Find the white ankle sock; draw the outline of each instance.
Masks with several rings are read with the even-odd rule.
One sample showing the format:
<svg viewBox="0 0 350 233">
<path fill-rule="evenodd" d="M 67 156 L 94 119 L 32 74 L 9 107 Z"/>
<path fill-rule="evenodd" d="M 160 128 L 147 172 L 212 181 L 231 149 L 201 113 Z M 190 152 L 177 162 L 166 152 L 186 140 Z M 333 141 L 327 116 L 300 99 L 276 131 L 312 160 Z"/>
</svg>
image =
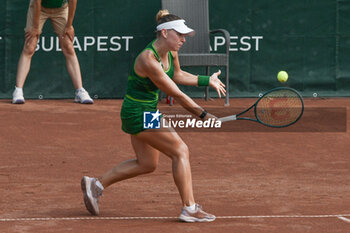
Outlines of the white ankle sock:
<svg viewBox="0 0 350 233">
<path fill-rule="evenodd" d="M 185 206 L 184 208 L 189 211 L 191 212 L 195 212 L 196 203 L 192 204 L 194 205 L 189 206 Z"/>
<path fill-rule="evenodd" d="M 15 86 L 15 89 L 18 91 L 23 91 L 23 88 L 18 88 L 20 87 Z"/>
<path fill-rule="evenodd" d="M 82 86 L 81 88 L 76 89 L 76 93 L 77 92 L 85 90 Z"/>
</svg>

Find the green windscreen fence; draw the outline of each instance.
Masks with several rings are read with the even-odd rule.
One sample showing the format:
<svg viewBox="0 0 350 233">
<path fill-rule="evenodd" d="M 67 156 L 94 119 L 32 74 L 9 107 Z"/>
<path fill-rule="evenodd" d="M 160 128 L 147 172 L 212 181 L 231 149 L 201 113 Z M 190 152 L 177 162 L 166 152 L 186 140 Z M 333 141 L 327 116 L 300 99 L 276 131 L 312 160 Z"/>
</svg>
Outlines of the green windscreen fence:
<svg viewBox="0 0 350 233">
<path fill-rule="evenodd" d="M 298 0 L 294 1 L 278 0 L 252 1 L 210 0 L 210 29 L 224 28 L 230 33 L 230 97 L 256 97 L 260 93 L 282 85 L 277 80 L 276 75 L 281 70 L 287 71 L 289 75 L 287 85 L 298 90 L 305 96 L 311 96 L 315 93 L 319 96 L 350 96 L 350 0 Z M 129 69 L 138 53 L 155 37 L 155 15 L 161 7 L 161 0 L 107 0 L 103 1 L 83 0 L 78 2 L 74 23 L 76 36 L 74 40 L 74 46 L 80 63 L 84 86 L 94 98 L 124 98 Z M 72 98 L 74 94 L 73 85 L 67 72 L 65 60 L 50 21 L 47 21 L 40 37 L 24 89 L 25 98 Z M 17 63 L 23 47 L 26 17 L 29 1 L 17 0 L 1 0 L 0 33 L 0 98 L 10 98 L 16 82 Z M 217 34 L 211 37 L 211 52 L 224 52 L 224 37 Z M 180 87 L 192 97 L 203 97 L 203 88 Z M 205 68 L 194 67 L 185 69 L 194 73 L 205 73 Z M 211 73 L 223 67 L 211 67 Z M 190 27 L 192 22 L 186 22 Z M 211 92 L 212 97 L 217 95 Z"/>
</svg>

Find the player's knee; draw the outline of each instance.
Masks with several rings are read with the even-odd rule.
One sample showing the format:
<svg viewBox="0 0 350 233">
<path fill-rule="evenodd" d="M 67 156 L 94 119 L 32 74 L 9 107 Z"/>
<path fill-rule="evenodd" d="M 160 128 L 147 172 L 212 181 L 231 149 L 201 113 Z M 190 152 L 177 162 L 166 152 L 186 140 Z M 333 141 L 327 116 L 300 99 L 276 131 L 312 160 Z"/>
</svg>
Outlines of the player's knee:
<svg viewBox="0 0 350 233">
<path fill-rule="evenodd" d="M 72 43 L 64 42 L 62 44 L 61 42 L 62 52 L 63 52 L 65 56 L 70 56 L 75 55 L 75 51 Z"/>
<path fill-rule="evenodd" d="M 35 54 L 36 44 L 35 45 L 31 44 L 26 44 L 23 49 L 23 54 L 25 54 L 27 56 L 33 56 L 34 52 Z"/>
<path fill-rule="evenodd" d="M 178 146 L 176 151 L 176 155 L 175 157 L 180 160 L 184 161 L 188 161 L 189 159 L 189 151 L 188 146 L 184 143 L 182 143 L 182 144 Z"/>
<path fill-rule="evenodd" d="M 62 47 L 62 50 L 65 56 L 74 56 L 75 55 L 75 51 L 73 47 L 74 46 L 67 46 L 64 50 Z"/>
</svg>

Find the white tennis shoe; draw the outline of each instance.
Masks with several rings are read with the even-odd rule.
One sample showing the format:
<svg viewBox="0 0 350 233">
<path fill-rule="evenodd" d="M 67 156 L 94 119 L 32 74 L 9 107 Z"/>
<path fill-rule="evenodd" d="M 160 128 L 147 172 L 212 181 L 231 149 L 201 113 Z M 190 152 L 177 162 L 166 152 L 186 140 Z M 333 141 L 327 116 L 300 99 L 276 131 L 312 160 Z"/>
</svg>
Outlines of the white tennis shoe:
<svg viewBox="0 0 350 233">
<path fill-rule="evenodd" d="M 103 189 L 102 189 L 96 185 L 97 179 L 84 176 L 81 181 L 81 187 L 83 194 L 84 198 L 84 202 L 87 209 L 92 215 L 99 215 L 99 207 L 98 205 L 99 199 L 102 195 L 102 193 Z"/>
<path fill-rule="evenodd" d="M 23 91 L 22 89 L 18 89 L 16 88 L 13 93 L 13 97 L 12 102 L 14 104 L 24 104 L 25 102 L 25 100 L 23 96 Z"/>
<path fill-rule="evenodd" d="M 75 97 L 74 102 L 84 104 L 93 104 L 94 102 L 91 97 L 90 97 L 88 93 L 84 88 L 81 88 L 75 92 Z"/>
<path fill-rule="evenodd" d="M 215 220 L 216 218 L 214 215 L 207 213 L 204 211 L 203 211 L 201 206 L 197 204 L 195 204 L 195 211 L 193 212 L 190 211 L 185 208 L 183 208 L 181 213 L 179 217 L 179 220 L 185 222 L 211 222 Z"/>
</svg>

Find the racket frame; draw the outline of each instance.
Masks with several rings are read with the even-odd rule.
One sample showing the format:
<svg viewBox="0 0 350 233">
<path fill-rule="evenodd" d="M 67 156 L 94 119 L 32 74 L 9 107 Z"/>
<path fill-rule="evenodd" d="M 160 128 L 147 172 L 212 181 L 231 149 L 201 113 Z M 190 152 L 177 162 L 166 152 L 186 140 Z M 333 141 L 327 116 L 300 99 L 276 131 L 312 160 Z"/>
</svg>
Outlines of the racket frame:
<svg viewBox="0 0 350 233">
<path fill-rule="evenodd" d="M 261 96 L 259 98 L 255 103 L 245 110 L 238 114 L 219 118 L 220 121 L 223 122 L 234 120 L 248 120 L 260 123 L 266 126 L 276 128 L 280 128 L 287 127 L 295 123 L 300 119 L 303 114 L 304 110 L 304 102 L 302 97 L 300 93 L 295 90 L 295 89 L 287 87 L 278 87 L 270 90 L 265 93 Z M 270 93 L 279 90 L 289 90 L 295 93 L 299 98 L 301 102 L 302 107 L 301 112 L 297 119 L 294 121 L 288 124 L 279 126 L 275 125 L 272 125 L 262 122 L 259 118 L 257 114 L 257 108 L 256 108 L 260 100 L 264 97 Z M 253 107 L 254 109 L 254 114 L 256 119 L 251 118 L 247 117 L 238 117 L 240 116 L 251 110 Z"/>
</svg>

